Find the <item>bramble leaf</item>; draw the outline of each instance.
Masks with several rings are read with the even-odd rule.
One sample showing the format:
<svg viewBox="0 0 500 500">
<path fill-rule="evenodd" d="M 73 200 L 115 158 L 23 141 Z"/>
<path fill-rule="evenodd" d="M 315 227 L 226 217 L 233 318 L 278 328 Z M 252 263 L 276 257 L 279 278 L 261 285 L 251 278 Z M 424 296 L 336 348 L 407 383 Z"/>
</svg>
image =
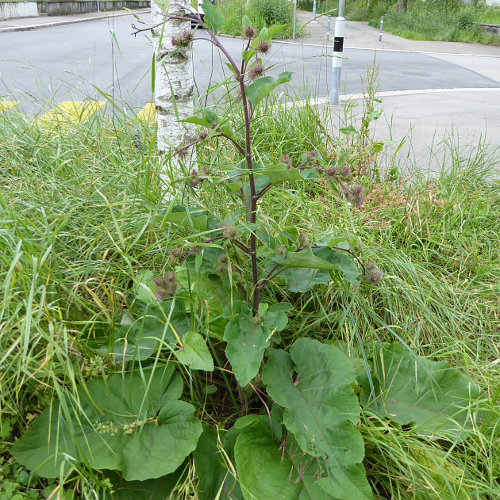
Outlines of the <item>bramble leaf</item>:
<svg viewBox="0 0 500 500">
<path fill-rule="evenodd" d="M 39 416 L 29 430 L 13 444 L 12 453 L 18 462 L 43 477 L 54 478 L 66 473 L 73 467 L 73 463 L 82 461 L 94 469 L 120 470 L 126 480 L 143 480 L 160 477 L 175 471 L 195 448 L 198 438 L 202 431 L 201 423 L 193 416 L 194 406 L 178 399 L 182 394 L 182 380 L 172 365 L 158 365 L 155 369 L 149 368 L 124 375 L 116 374 L 106 380 L 96 379 L 78 388 L 77 399 L 64 398 L 64 403 L 56 402 Z"/>
<path fill-rule="evenodd" d="M 284 409 L 283 422 L 287 429 L 293 433 L 302 451 L 312 456 L 320 458 L 327 473 L 318 483 L 328 492 L 335 492 L 335 498 L 348 500 L 372 498 L 362 463 L 364 452 L 363 440 L 355 425 L 359 422 L 360 408 L 357 398 L 351 386 L 355 380 L 354 370 L 350 361 L 338 348 L 306 338 L 301 338 L 294 343 L 289 352 L 271 349 L 268 362 L 263 370 L 262 379 L 271 398 Z"/>
<path fill-rule="evenodd" d="M 472 401 L 477 400 L 479 396 L 479 389 L 473 381 L 462 375 L 454 368 L 444 361 L 437 362 L 416 356 L 398 343 L 391 344 L 378 344 L 374 351 L 372 376 L 375 382 L 376 396 L 375 400 L 369 403 L 370 388 L 366 377 L 360 377 L 360 383 L 363 389 L 361 402 L 380 416 L 391 418 L 402 425 L 412 424 L 415 431 L 425 435 L 440 433 L 462 438 L 467 436 L 472 425 L 470 410 Z"/>
</svg>

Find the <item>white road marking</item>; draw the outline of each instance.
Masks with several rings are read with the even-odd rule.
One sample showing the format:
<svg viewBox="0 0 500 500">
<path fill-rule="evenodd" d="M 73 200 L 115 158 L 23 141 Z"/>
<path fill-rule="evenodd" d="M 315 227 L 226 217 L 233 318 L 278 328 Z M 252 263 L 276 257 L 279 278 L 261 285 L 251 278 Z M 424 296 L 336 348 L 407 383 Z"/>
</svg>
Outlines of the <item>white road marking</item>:
<svg viewBox="0 0 500 500">
<path fill-rule="evenodd" d="M 460 88 L 438 89 L 422 89 L 408 90 L 386 91 L 377 92 L 376 95 L 377 98 L 409 95 L 428 94 L 453 93 L 470 92 L 500 92 L 500 87 L 487 87 L 485 88 Z M 322 97 L 324 98 L 319 98 L 307 100 L 294 101 L 288 104 L 290 107 L 295 106 L 302 106 L 307 103 L 311 104 L 320 105 L 329 103 L 329 97 Z M 350 94 L 340 95 L 339 98 L 342 101 L 355 100 L 362 99 L 364 95 L 362 92 L 357 94 Z"/>
</svg>

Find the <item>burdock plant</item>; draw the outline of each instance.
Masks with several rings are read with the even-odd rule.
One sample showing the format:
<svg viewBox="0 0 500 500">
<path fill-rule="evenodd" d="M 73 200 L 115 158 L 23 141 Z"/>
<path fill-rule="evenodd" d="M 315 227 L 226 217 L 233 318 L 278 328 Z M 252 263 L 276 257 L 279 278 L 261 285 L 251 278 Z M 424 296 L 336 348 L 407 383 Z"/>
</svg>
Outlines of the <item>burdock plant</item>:
<svg viewBox="0 0 500 500">
<path fill-rule="evenodd" d="M 292 159 L 258 161 L 252 142 L 252 121 L 256 108 L 274 89 L 290 80 L 291 73 L 248 79 L 249 69 L 261 64 L 262 42 L 270 43 L 275 29 L 262 29 L 259 33 L 244 19 L 244 45 L 239 65 L 225 50 L 216 35 L 224 20 L 208 1 L 204 7 L 207 38 L 226 56 L 240 97 L 235 106 L 241 106 L 244 126 L 240 128 L 232 114 L 206 107 L 186 119 L 206 130 L 195 141 L 180 148 L 184 151 L 206 141 L 225 140 L 239 156 L 229 173 L 196 168 L 184 179 L 188 190 L 213 181 L 225 188 L 224 217 L 204 208 L 171 206 L 158 219 L 179 235 L 177 245 L 165 250 L 169 269 L 160 277 L 144 274 L 136 280 L 135 296 L 116 330 L 111 332 L 105 345 L 91 347 L 117 367 L 115 375 L 83 383 L 76 392 L 46 410 L 11 448 L 15 460 L 46 478 L 65 477 L 83 462 L 85 470 L 115 471 L 108 476 L 120 498 L 175 497 L 254 499 L 266 498 L 344 500 L 365 500 L 373 497 L 363 464 L 365 449 L 360 427 L 362 407 L 370 406 L 369 422 L 375 422 L 386 433 L 392 428 L 400 433 L 414 425 L 424 437 L 445 435 L 456 443 L 466 438 L 474 419 L 466 400 L 478 397 L 479 389 L 445 363 L 419 359 L 400 345 L 376 344 L 371 355 L 364 354 L 366 372 L 360 375 L 342 349 L 291 331 L 287 341 L 279 336 L 288 326 L 288 313 L 294 308 L 283 289 L 295 293 L 308 292 L 314 285 L 335 283 L 348 289 L 360 285 L 360 269 L 365 269 L 356 255 L 357 239 L 334 234 L 319 237 L 285 228 L 277 220 L 266 226 L 271 217 L 258 217 L 262 197 L 281 184 L 299 183 L 323 175 L 356 208 L 365 200 L 363 187 L 343 185 L 351 173 L 323 160 L 315 151 L 305 155 L 303 163 L 294 166 Z M 367 265 L 365 274 L 367 283 L 379 283 L 383 273 L 373 264 Z M 228 411 L 208 410 L 229 399 L 235 406 Z M 192 402 L 182 401 L 184 380 L 189 383 Z"/>
</svg>

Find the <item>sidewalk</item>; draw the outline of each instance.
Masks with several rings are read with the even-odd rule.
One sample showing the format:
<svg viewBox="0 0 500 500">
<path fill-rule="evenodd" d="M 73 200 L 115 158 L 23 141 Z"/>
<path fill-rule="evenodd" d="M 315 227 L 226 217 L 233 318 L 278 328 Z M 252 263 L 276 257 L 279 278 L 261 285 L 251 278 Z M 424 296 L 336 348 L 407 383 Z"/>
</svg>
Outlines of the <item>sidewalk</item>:
<svg viewBox="0 0 500 500">
<path fill-rule="evenodd" d="M 446 142 L 461 143 L 461 156 L 467 156 L 467 151 L 476 147 L 482 141 L 489 145 L 492 152 L 496 149 L 496 156 L 500 165 L 500 48 L 480 44 L 431 41 L 412 41 L 384 32 L 379 43 L 379 29 L 368 26 L 366 22 L 348 22 L 345 26 L 344 50 L 349 54 L 349 49 L 368 50 L 381 53 L 388 52 L 416 53 L 460 66 L 498 82 L 498 88 L 484 89 L 429 89 L 425 91 L 391 92 L 381 92 L 379 96 L 383 99 L 383 115 L 374 125 L 375 138 L 382 141 L 390 138 L 398 143 L 405 142 L 399 153 L 400 158 L 407 157 L 406 168 L 415 163 L 421 171 L 436 172 L 440 167 L 447 150 Z M 335 17 L 331 19 L 330 43 L 326 41 L 328 17 L 317 17 L 313 23 L 311 12 L 298 11 L 298 24 L 306 24 L 307 36 L 300 39 L 284 41 L 286 43 L 307 44 L 333 47 Z M 388 163 L 395 147 L 390 147 L 386 153 Z M 342 114 L 341 105 L 337 113 Z"/>
<path fill-rule="evenodd" d="M 92 21 L 99 19 L 110 19 L 118 17 L 133 15 L 129 12 L 124 10 L 119 11 L 97 12 L 74 15 L 62 16 L 43 16 L 24 18 L 9 19 L 4 21 L 0 21 L 0 32 L 27 31 L 83 22 Z M 143 14 L 149 12 L 150 8 L 134 10 L 138 14 Z"/>
</svg>

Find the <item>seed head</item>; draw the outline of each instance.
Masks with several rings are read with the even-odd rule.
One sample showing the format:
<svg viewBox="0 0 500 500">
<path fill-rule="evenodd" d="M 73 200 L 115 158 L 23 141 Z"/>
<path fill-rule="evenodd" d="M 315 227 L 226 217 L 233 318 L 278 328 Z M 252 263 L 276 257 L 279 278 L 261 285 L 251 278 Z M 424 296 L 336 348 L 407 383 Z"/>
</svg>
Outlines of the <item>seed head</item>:
<svg viewBox="0 0 500 500">
<path fill-rule="evenodd" d="M 246 26 L 243 31 L 243 37 L 248 39 L 252 39 L 256 37 L 257 35 L 257 31 L 254 27 L 249 25 L 250 26 Z"/>
<path fill-rule="evenodd" d="M 263 318 L 261 316 L 257 315 L 255 315 L 251 320 L 253 324 L 257 326 L 261 326 L 263 323 Z"/>
<path fill-rule="evenodd" d="M 222 233 L 224 237 L 230 240 L 231 240 L 235 239 L 238 233 L 237 229 L 234 227 L 224 223 L 220 224 L 220 229 L 222 229 Z"/>
<path fill-rule="evenodd" d="M 253 81 L 261 77 L 265 74 L 265 69 L 263 65 L 259 63 L 255 63 L 249 70 L 248 73 L 248 78 Z"/>
<path fill-rule="evenodd" d="M 188 47 L 192 41 L 193 39 L 193 35 L 191 31 L 189 30 L 184 30 L 178 38 L 172 37 L 171 41 L 172 45 L 172 46 L 181 48 Z"/>
<path fill-rule="evenodd" d="M 366 270 L 365 279 L 367 283 L 375 284 L 379 284 L 383 276 L 383 274 L 381 270 L 372 262 L 371 262 L 366 266 Z"/>
<path fill-rule="evenodd" d="M 310 242 L 306 235 L 305 235 L 301 233 L 301 234 L 298 235 L 298 242 L 300 247 L 306 249 L 310 248 L 311 246 Z"/>
<path fill-rule="evenodd" d="M 330 177 L 336 177 L 338 173 L 337 169 L 334 167 L 330 167 L 327 171 L 327 175 Z"/>
<path fill-rule="evenodd" d="M 227 267 L 228 262 L 228 258 L 227 254 L 224 253 L 218 258 L 216 272 L 219 276 L 224 276 L 228 274 L 228 265 Z"/>
<path fill-rule="evenodd" d="M 176 277 L 175 273 L 170 271 L 165 274 L 163 278 L 159 277 L 152 279 L 155 286 L 155 293 L 158 300 L 164 300 L 169 297 L 175 294 L 177 288 L 177 284 Z"/>
<path fill-rule="evenodd" d="M 314 150 L 312 150 L 306 153 L 306 159 L 309 161 L 314 160 L 318 158 L 318 155 L 316 151 Z"/>
<path fill-rule="evenodd" d="M 280 245 L 276 247 L 276 252 L 277 254 L 282 256 L 285 257 L 287 256 L 287 249 L 284 245 Z"/>
<path fill-rule="evenodd" d="M 350 166 L 344 165 L 339 170 L 340 175 L 344 178 L 350 178 L 352 173 Z"/>
<path fill-rule="evenodd" d="M 204 130 L 200 132 L 198 137 L 199 141 L 204 141 L 208 136 L 209 135 L 207 131 L 205 130 Z"/>
<path fill-rule="evenodd" d="M 347 197 L 348 201 L 352 203 L 356 208 L 360 208 L 363 204 L 365 200 L 364 187 L 361 185 L 356 185 L 351 188 L 351 190 L 347 193 Z"/>
<path fill-rule="evenodd" d="M 289 168 L 291 168 L 293 164 L 290 155 L 286 154 L 284 154 L 281 158 L 280 160 L 281 162 L 286 164 Z"/>
<path fill-rule="evenodd" d="M 271 48 L 271 43 L 268 43 L 270 42 L 264 40 L 264 41 L 259 42 L 256 49 L 259 52 L 265 54 L 267 54 Z"/>
<path fill-rule="evenodd" d="M 198 171 L 195 169 L 193 169 L 190 174 L 188 179 L 189 183 L 193 188 L 199 185 L 201 181 Z"/>
<path fill-rule="evenodd" d="M 183 251 L 181 247 L 174 247 L 170 252 L 170 256 L 171 260 L 175 262 L 180 260 L 182 257 L 184 252 Z"/>
</svg>

